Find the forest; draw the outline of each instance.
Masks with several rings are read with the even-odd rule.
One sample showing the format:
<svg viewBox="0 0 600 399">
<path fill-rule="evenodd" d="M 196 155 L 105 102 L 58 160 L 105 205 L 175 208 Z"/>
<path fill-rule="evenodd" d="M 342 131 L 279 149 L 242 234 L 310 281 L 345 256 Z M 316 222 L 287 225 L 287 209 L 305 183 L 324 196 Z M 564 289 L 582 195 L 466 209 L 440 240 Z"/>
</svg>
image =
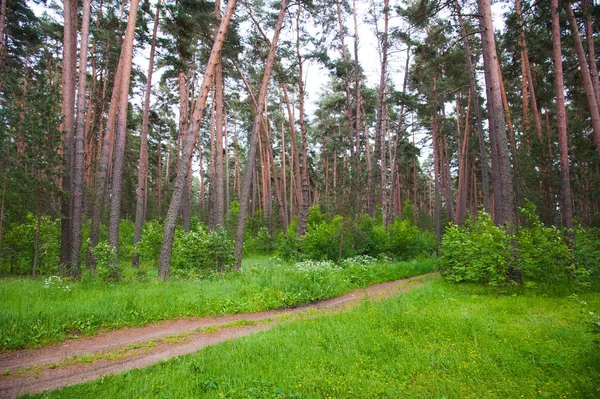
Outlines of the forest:
<svg viewBox="0 0 600 399">
<path fill-rule="evenodd" d="M 447 0 L 140 0 L 0 0 L 0 374 L 0 397 L 81 397 L 348 398 L 399 397 L 418 398 L 597 397 L 600 389 L 600 80 L 595 44 L 600 38 L 600 6 L 589 0 Z"/>
</svg>

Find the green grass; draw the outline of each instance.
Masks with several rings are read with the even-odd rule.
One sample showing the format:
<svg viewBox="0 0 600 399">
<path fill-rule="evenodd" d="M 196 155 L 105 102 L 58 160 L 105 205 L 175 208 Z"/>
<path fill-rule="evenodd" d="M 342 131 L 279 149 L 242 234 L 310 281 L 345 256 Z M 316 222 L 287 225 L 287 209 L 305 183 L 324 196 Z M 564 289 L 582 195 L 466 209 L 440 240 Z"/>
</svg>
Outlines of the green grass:
<svg viewBox="0 0 600 399">
<path fill-rule="evenodd" d="M 589 312 L 600 311 L 600 293 L 590 293 L 573 296 L 548 296 L 523 293 L 503 293 L 479 287 L 452 285 L 434 277 L 430 283 L 399 296 L 376 303 L 365 301 L 358 307 L 345 313 L 281 325 L 269 331 L 214 346 L 146 368 L 39 395 L 48 398 L 193 398 L 557 398 L 596 398 L 600 396 L 600 354 L 597 339 L 590 331 Z"/>
<path fill-rule="evenodd" d="M 251 258 L 245 260 L 242 272 L 233 272 L 202 279 L 174 279 L 166 283 L 159 283 L 152 276 L 139 281 L 132 278 L 118 284 L 109 284 L 92 280 L 55 282 L 45 289 L 45 279 L 12 278 L 0 280 L 0 350 L 39 346 L 63 340 L 69 337 L 95 334 L 100 329 L 112 329 L 127 326 L 141 325 L 162 320 L 183 317 L 228 314 L 257 311 L 292 306 L 323 298 L 329 298 L 368 284 L 404 278 L 429 272 L 435 267 L 435 260 L 429 259 L 419 261 L 395 263 L 378 263 L 365 266 L 353 266 L 338 270 L 328 269 L 303 271 L 292 265 L 265 258 Z"/>
</svg>

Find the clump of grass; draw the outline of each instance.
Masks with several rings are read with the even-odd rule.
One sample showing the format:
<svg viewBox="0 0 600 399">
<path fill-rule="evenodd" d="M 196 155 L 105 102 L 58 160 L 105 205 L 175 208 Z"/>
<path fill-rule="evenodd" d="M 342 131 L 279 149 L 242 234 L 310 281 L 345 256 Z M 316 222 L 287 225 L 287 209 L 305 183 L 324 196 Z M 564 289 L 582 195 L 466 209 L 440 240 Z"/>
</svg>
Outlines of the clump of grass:
<svg viewBox="0 0 600 399">
<path fill-rule="evenodd" d="M 72 337 L 87 336 L 97 333 L 99 329 L 110 329 L 147 324 L 161 320 L 185 317 L 242 313 L 293 306 L 312 301 L 336 296 L 365 285 L 409 277 L 433 271 L 436 261 L 431 259 L 410 262 L 390 263 L 350 264 L 342 267 L 305 269 L 281 261 L 264 258 L 245 259 L 242 271 L 215 275 L 201 279 L 174 279 L 167 283 L 159 283 L 152 279 L 134 279 L 110 285 L 98 280 L 85 280 L 77 282 L 53 279 L 50 285 L 43 279 L 34 280 L 21 278 L 3 280 L 0 284 L 0 350 L 6 350 L 40 346 Z"/>
<path fill-rule="evenodd" d="M 280 325 L 269 331 L 209 347 L 195 354 L 179 357 L 142 370 L 135 370 L 116 376 L 43 394 L 47 398 L 109 397 L 114 398 L 145 397 L 260 398 L 367 398 L 380 397 L 403 398 L 592 398 L 598 396 L 600 384 L 600 353 L 580 301 L 585 301 L 585 312 L 600 310 L 600 293 L 579 294 L 578 298 L 484 291 L 469 285 L 454 285 L 436 279 L 431 283 L 402 295 L 377 303 L 366 301 L 349 312 Z"/>
</svg>

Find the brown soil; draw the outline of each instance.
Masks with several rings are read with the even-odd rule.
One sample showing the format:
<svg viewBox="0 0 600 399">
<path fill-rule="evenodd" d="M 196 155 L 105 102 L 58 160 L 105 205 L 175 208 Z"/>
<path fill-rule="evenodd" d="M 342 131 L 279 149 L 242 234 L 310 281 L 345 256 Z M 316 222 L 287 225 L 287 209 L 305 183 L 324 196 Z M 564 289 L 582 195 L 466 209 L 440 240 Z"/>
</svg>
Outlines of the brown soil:
<svg viewBox="0 0 600 399">
<path fill-rule="evenodd" d="M 133 369 L 146 367 L 162 360 L 194 352 L 211 345 L 266 330 L 293 315 L 297 318 L 313 317 L 329 311 L 342 310 L 357 304 L 363 298 L 368 297 L 375 300 L 391 297 L 400 291 L 404 292 L 415 286 L 405 284 L 429 275 L 424 275 L 396 281 L 374 285 L 348 293 L 342 296 L 315 302 L 294 308 L 224 316 L 174 320 L 143 326 L 105 332 L 93 337 L 76 339 L 37 349 L 29 349 L 0 354 L 0 372 L 5 372 L 0 377 L 0 398 L 13 398 L 26 393 L 37 393 L 84 382 Z"/>
</svg>

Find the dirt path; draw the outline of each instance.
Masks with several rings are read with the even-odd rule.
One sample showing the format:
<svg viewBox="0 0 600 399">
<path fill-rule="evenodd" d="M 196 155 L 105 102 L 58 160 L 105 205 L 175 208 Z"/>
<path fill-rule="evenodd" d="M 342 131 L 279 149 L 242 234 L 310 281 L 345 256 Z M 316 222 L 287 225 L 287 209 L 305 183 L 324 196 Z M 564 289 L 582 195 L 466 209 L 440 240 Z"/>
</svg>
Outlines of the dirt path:
<svg viewBox="0 0 600 399">
<path fill-rule="evenodd" d="M 366 296 L 374 300 L 391 297 L 399 292 L 407 291 L 415 286 L 406 284 L 430 275 L 423 275 L 397 281 L 379 284 L 353 291 L 339 297 L 319 301 L 294 308 L 224 316 L 174 320 L 143 326 L 110 331 L 93 337 L 72 340 L 38 349 L 29 349 L 0 354 L 0 398 L 13 398 L 26 393 L 36 393 L 93 380 L 105 376 L 148 366 L 165 359 L 197 351 L 207 346 L 266 330 L 286 320 L 313 317 L 336 310 L 344 309 L 356 304 Z"/>
</svg>

